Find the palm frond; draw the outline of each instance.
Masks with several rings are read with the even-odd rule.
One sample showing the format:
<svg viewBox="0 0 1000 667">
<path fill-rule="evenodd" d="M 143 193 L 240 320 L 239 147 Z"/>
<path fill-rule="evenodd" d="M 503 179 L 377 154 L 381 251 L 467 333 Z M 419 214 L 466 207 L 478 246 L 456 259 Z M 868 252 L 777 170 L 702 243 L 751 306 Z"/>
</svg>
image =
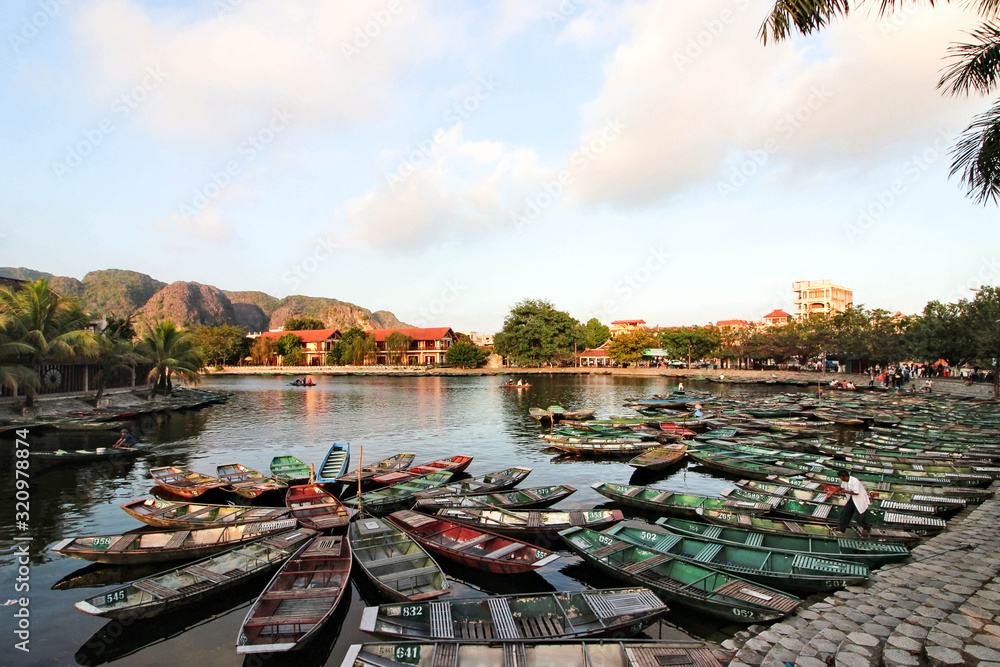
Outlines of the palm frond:
<svg viewBox="0 0 1000 667">
<path fill-rule="evenodd" d="M 938 88 L 944 88 L 953 94 L 969 94 L 972 90 L 984 94 L 989 93 L 995 86 L 1000 76 L 1000 24 L 988 22 L 981 25 L 977 30 L 970 34 L 976 41 L 972 43 L 955 43 L 949 49 L 949 57 L 955 61 L 946 70 L 938 84 Z"/>
<path fill-rule="evenodd" d="M 778 0 L 762 25 L 759 34 L 765 45 L 770 38 L 777 42 L 787 38 L 794 32 L 808 35 L 823 28 L 836 18 L 847 16 L 851 10 L 850 0 Z M 924 3 L 933 7 L 937 0 L 880 0 L 878 12 L 880 18 L 896 10 L 907 3 Z M 1000 0 L 970 0 L 980 6 L 979 12 L 986 15 L 994 15 Z M 855 7 L 864 4 L 864 0 L 857 0 Z"/>
<path fill-rule="evenodd" d="M 950 175 L 960 174 L 962 183 L 971 198 L 980 204 L 992 202 L 997 204 L 1000 193 L 1000 102 L 996 102 L 989 110 L 976 116 L 951 151 L 953 159 Z"/>
</svg>

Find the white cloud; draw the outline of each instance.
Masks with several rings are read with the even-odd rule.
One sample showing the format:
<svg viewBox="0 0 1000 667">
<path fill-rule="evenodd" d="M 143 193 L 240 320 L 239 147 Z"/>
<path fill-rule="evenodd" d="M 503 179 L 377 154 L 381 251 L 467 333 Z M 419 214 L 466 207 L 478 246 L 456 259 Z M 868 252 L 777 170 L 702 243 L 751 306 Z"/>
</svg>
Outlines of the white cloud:
<svg viewBox="0 0 1000 667">
<path fill-rule="evenodd" d="M 166 244 L 172 247 L 182 248 L 188 246 L 192 243 L 209 243 L 221 245 L 231 245 L 236 238 L 235 229 L 232 220 L 226 218 L 221 210 L 215 206 L 208 206 L 193 216 L 185 217 L 179 214 L 175 214 L 164 220 L 158 220 L 153 223 L 153 229 L 162 235 Z"/>
</svg>

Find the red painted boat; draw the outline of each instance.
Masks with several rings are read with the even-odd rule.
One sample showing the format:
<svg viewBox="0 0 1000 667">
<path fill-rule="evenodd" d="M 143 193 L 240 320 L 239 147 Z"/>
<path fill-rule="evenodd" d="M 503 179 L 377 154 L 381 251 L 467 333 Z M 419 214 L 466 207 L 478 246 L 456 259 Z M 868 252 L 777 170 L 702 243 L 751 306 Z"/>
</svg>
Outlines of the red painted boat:
<svg viewBox="0 0 1000 667">
<path fill-rule="evenodd" d="M 464 471 L 470 464 L 473 458 L 469 456 L 454 456 L 450 458 L 434 461 L 423 465 L 381 475 L 371 478 L 374 483 L 393 485 L 421 475 L 438 472 L 449 472 L 458 473 Z"/>
<path fill-rule="evenodd" d="M 560 554 L 505 536 L 453 522 L 437 516 L 429 516 L 404 509 L 390 515 L 386 518 L 427 549 L 435 554 L 471 567 L 497 574 L 520 574 L 533 571 L 558 559 Z"/>
<path fill-rule="evenodd" d="M 350 520 L 350 512 L 339 500 L 318 484 L 307 484 L 288 487 L 285 501 L 292 514 L 298 521 L 301 526 L 321 531 L 346 527 Z"/>
<path fill-rule="evenodd" d="M 697 433 L 687 428 L 682 424 L 671 422 L 660 422 L 658 425 L 661 431 L 677 435 L 686 438 L 694 437 Z"/>
<path fill-rule="evenodd" d="M 228 483 L 218 478 L 171 466 L 150 469 L 150 474 L 159 486 L 174 495 L 187 498 L 194 498 L 214 489 L 222 489 L 228 487 Z"/>
</svg>

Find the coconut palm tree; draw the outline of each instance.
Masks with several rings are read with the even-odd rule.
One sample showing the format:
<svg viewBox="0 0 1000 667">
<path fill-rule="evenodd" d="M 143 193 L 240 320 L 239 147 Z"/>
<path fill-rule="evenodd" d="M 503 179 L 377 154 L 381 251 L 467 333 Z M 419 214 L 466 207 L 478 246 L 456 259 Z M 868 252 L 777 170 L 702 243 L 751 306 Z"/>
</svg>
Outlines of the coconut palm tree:
<svg viewBox="0 0 1000 667">
<path fill-rule="evenodd" d="M 6 387 L 15 395 L 19 387 L 29 387 L 36 391 L 40 386 L 40 379 L 38 373 L 19 361 L 25 358 L 27 354 L 31 352 L 32 348 L 26 344 L 11 340 L 4 332 L 0 330 L 0 387 Z"/>
<path fill-rule="evenodd" d="M 98 349 L 94 364 L 98 367 L 94 378 L 97 384 L 97 393 L 95 397 L 95 406 L 99 403 L 103 396 L 109 375 L 120 369 L 133 369 L 142 359 L 131 342 L 103 335 L 97 338 L 98 344 Z"/>
<path fill-rule="evenodd" d="M 46 280 L 39 280 L 25 285 L 18 290 L 0 289 L 0 330 L 8 344 L 17 344 L 8 348 L 11 353 L 18 355 L 19 362 L 37 376 L 42 364 L 70 360 L 90 355 L 96 351 L 96 341 L 93 333 L 85 330 L 90 321 L 74 300 L 63 298 L 51 290 Z M 38 383 L 31 380 L 30 374 L 19 370 L 20 384 L 26 389 L 25 406 L 32 407 Z"/>
<path fill-rule="evenodd" d="M 986 20 L 971 35 L 973 42 L 954 44 L 950 50 L 951 63 L 938 83 L 938 88 L 954 95 L 991 94 L 1000 80 L 1000 23 L 997 22 L 1000 0 L 972 0 L 968 3 Z M 1000 100 L 996 100 L 988 110 L 974 117 L 953 148 L 952 176 L 959 175 L 968 195 L 978 203 L 998 202 L 1000 195 Z M 851 11 L 850 0 L 778 0 L 761 28 L 760 35 L 766 45 L 769 38 L 779 42 L 795 32 L 808 34 L 821 29 L 837 17 L 845 16 Z M 882 16 L 903 6 L 905 0 L 873 0 Z M 924 0 L 925 4 L 935 6 L 934 0 Z M 864 0 L 858 0 L 856 7 L 864 6 Z"/>
<path fill-rule="evenodd" d="M 153 366 L 147 377 L 150 387 L 150 400 L 160 391 L 168 395 L 172 390 L 171 378 L 174 373 L 188 381 L 196 383 L 199 379 L 199 371 L 204 365 L 204 357 L 201 349 L 190 332 L 181 330 L 170 320 L 165 320 L 148 327 L 145 334 L 137 347 L 138 351 Z"/>
</svg>

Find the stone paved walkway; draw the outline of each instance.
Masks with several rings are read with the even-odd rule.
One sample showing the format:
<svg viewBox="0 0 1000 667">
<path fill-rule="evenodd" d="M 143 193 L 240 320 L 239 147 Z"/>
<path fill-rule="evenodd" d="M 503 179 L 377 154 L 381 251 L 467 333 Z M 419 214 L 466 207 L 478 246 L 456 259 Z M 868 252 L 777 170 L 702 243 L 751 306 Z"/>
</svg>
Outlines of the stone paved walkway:
<svg viewBox="0 0 1000 667">
<path fill-rule="evenodd" d="M 846 667 L 917 667 L 947 665 L 977 665 L 983 667 L 1000 667 L 1000 520 L 1000 497 L 996 497 L 953 516 L 946 531 L 915 548 L 909 560 L 875 570 L 864 586 L 850 587 L 813 603 L 802 605 L 795 614 L 770 627 L 752 626 L 721 645 L 727 658 L 733 656 L 729 667 L 800 665 L 804 667 L 839 665 Z M 1000 492 L 1000 481 L 990 488 Z"/>
</svg>

